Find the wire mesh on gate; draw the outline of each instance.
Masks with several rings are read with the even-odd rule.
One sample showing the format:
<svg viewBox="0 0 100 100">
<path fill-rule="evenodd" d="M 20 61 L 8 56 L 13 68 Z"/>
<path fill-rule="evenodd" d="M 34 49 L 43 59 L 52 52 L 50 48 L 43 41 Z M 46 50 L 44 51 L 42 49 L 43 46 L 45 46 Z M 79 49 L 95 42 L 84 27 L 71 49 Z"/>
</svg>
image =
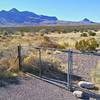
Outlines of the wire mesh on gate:
<svg viewBox="0 0 100 100">
<path fill-rule="evenodd" d="M 50 48 L 38 48 L 31 46 L 21 46 L 21 52 L 20 50 L 21 55 L 20 56 L 22 60 L 22 71 L 31 73 L 39 76 L 42 77 L 44 76 L 50 78 L 57 80 L 59 80 L 68 83 L 69 88 L 73 82 L 74 83 L 77 84 L 80 80 L 91 81 L 96 82 L 94 83 L 99 84 L 100 82 L 99 73 L 100 75 L 100 55 L 98 54 L 94 54 L 90 53 L 90 54 L 76 52 L 68 50 L 66 52 L 66 50 Z M 0 66 L 9 70 L 13 70 L 14 71 L 20 67 L 19 64 L 20 61 L 18 57 L 18 47 L 14 47 L 0 52 Z"/>
<path fill-rule="evenodd" d="M 64 52 L 58 50 L 54 50 L 50 49 L 52 50 L 45 49 L 45 51 L 43 48 L 42 53 L 42 75 L 44 75 L 48 77 L 60 80 L 65 81 L 66 81 L 67 66 L 67 54 Z"/>
<path fill-rule="evenodd" d="M 94 82 L 95 81 L 96 78 L 95 75 L 93 75 L 93 72 L 95 72 L 98 66 L 98 63 L 100 66 L 100 55 L 98 54 L 94 55 L 96 54 L 88 53 L 90 54 L 86 53 L 73 53 L 73 77 L 74 75 L 73 81 L 77 83 L 77 82 L 81 81 L 80 80 Z M 94 80 L 94 81 L 93 80 L 93 77 L 95 77 L 95 79 Z M 100 80 L 100 79 L 98 80 L 99 82 Z"/>
<path fill-rule="evenodd" d="M 42 76 L 45 76 L 49 78 L 52 78 L 64 81 L 66 81 L 66 77 L 67 78 L 66 76 L 67 72 L 68 61 L 67 56 L 69 55 L 65 53 L 67 52 L 63 52 L 59 50 L 46 48 L 37 48 L 30 46 L 23 46 L 22 48 L 23 64 L 23 69 L 24 71 L 28 71 L 34 74 Z"/>
<path fill-rule="evenodd" d="M 22 70 L 25 72 L 29 72 L 34 74 L 39 75 L 39 70 L 40 70 L 39 66 L 40 68 L 39 55 L 39 50 L 34 48 L 31 46 L 22 46 L 21 52 L 22 60 L 23 58 L 22 65 Z"/>
</svg>

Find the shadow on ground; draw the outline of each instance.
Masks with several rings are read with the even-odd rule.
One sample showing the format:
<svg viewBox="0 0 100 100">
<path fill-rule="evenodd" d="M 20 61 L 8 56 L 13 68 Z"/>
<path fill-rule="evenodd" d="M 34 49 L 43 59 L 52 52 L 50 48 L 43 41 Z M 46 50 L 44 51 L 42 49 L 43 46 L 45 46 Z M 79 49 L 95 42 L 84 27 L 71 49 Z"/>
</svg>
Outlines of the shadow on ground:
<svg viewBox="0 0 100 100">
<path fill-rule="evenodd" d="M 49 62 L 43 61 L 42 60 L 42 65 L 38 63 L 40 62 L 38 61 L 37 60 L 38 64 L 36 65 L 31 65 L 33 66 L 29 65 L 23 65 L 22 70 L 23 72 L 27 72 L 41 77 L 44 76 L 48 78 L 55 79 L 57 80 L 66 82 L 67 80 L 67 72 L 65 73 L 57 68 L 59 68 L 59 67 L 58 63 L 57 65 L 52 65 L 54 64 Z M 87 93 L 83 96 L 85 97 L 80 99 L 85 100 L 89 100 L 91 98 L 98 100 L 100 100 L 100 95 L 97 94 L 93 92 L 89 93 Z M 82 77 L 75 75 L 70 76 L 72 77 L 72 81 L 76 83 L 79 81 L 83 80 Z M 95 88 L 95 90 L 98 90 L 98 88 Z"/>
<path fill-rule="evenodd" d="M 19 77 L 14 75 L 13 73 L 9 71 L 10 72 L 6 71 L 2 70 L 4 71 L 0 71 L 0 87 L 5 87 L 12 84 L 20 84 L 20 80 Z"/>
<path fill-rule="evenodd" d="M 35 62 L 39 62 L 37 64 L 33 65 L 35 64 L 32 65 L 28 64 L 30 65 L 26 64 L 23 64 L 23 66 L 21 70 L 24 72 L 28 72 L 35 75 L 39 76 L 42 75 L 40 76 L 45 76 L 49 78 L 52 78 L 57 80 L 64 81 L 66 82 L 67 80 L 67 70 L 65 74 L 63 71 L 59 70 L 60 66 L 61 65 L 50 63 L 52 62 L 41 61 L 42 63 L 42 65 L 40 64 L 39 63 L 40 62 L 35 60 Z M 74 75 L 71 75 L 72 80 L 74 81 L 78 81 L 82 80 L 82 77 Z"/>
</svg>

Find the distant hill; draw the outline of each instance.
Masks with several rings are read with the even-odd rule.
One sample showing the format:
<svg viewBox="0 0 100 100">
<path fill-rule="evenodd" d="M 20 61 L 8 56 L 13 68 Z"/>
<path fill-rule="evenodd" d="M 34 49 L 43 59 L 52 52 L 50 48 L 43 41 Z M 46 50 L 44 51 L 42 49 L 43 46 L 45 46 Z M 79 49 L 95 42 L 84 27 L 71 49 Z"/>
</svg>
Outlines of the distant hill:
<svg viewBox="0 0 100 100">
<path fill-rule="evenodd" d="M 72 21 L 61 21 L 57 19 L 59 18 L 52 16 L 39 15 L 32 12 L 26 11 L 20 11 L 15 8 L 12 9 L 8 11 L 3 10 L 1 11 L 0 12 L 0 27 L 5 26 L 40 26 L 47 25 L 45 26 L 51 25 L 49 26 L 64 25 L 74 25 L 89 24 L 98 24 L 94 22 L 89 20 L 89 19 L 86 18 L 81 21 L 76 21 L 78 22 Z"/>
<path fill-rule="evenodd" d="M 22 12 L 17 10 L 17 9 L 14 8 L 8 11 L 6 11 L 4 10 L 0 11 L 0 25 L 39 25 L 39 23 L 46 21 L 56 21 L 59 20 L 55 17 L 51 17 L 42 15 L 38 15 L 32 12 L 26 11 L 22 11 Z"/>
<path fill-rule="evenodd" d="M 86 24 L 92 24 L 97 22 L 94 22 L 86 18 L 85 18 L 81 21 L 79 22 Z"/>
</svg>

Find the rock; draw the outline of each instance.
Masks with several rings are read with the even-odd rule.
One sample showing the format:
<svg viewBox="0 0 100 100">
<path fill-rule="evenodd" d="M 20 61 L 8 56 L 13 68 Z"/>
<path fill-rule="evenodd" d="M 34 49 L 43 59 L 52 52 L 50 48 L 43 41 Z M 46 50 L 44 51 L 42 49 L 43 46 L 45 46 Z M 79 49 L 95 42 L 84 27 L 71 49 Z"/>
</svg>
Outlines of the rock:
<svg viewBox="0 0 100 100">
<path fill-rule="evenodd" d="M 53 53 L 56 54 L 61 54 L 62 52 L 58 50 L 57 50 Z"/>
<path fill-rule="evenodd" d="M 79 98 L 82 98 L 83 96 L 83 92 L 81 91 L 75 91 L 74 90 L 73 95 Z"/>
<path fill-rule="evenodd" d="M 78 66 L 74 65 L 73 68 L 73 70 L 77 70 L 78 68 Z"/>
<path fill-rule="evenodd" d="M 15 73 L 13 73 L 13 76 L 15 77 L 19 76 Z"/>
<path fill-rule="evenodd" d="M 92 82 L 80 81 L 78 84 L 78 86 L 84 88 L 91 89 L 95 88 L 95 84 L 91 83 Z"/>
</svg>

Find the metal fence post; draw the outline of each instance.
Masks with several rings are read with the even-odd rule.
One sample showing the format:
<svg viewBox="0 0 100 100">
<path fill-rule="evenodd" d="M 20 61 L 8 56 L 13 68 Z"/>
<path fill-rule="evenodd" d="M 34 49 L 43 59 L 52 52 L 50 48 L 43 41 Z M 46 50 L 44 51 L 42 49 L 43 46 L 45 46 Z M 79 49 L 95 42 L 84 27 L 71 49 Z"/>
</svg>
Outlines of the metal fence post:
<svg viewBox="0 0 100 100">
<path fill-rule="evenodd" d="M 39 57 L 40 69 L 39 75 L 41 78 L 42 74 L 42 66 L 41 55 L 41 49 L 39 49 Z"/>
<path fill-rule="evenodd" d="M 72 51 L 70 49 L 68 52 L 68 63 L 67 76 L 68 89 L 70 92 L 72 89 L 72 70 L 73 64 L 72 55 Z"/>
<path fill-rule="evenodd" d="M 19 66 L 18 70 L 21 70 L 22 68 L 22 62 L 21 49 L 21 45 L 18 45 L 18 54 Z"/>
</svg>

